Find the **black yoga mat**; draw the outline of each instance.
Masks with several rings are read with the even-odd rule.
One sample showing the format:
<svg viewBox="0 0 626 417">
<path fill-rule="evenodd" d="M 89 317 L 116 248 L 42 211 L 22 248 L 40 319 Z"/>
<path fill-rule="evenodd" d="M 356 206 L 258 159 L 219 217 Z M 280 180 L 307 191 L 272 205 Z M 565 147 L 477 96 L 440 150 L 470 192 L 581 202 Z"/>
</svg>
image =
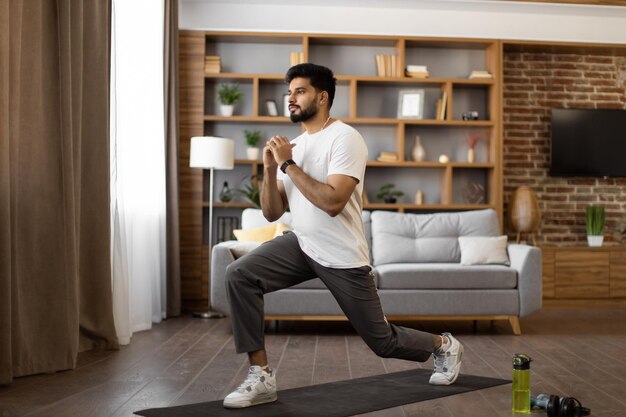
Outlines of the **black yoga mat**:
<svg viewBox="0 0 626 417">
<path fill-rule="evenodd" d="M 243 409 L 224 409 L 221 400 L 173 407 L 149 409 L 135 412 L 135 414 L 147 417 L 249 417 L 345 417 L 427 400 L 463 393 L 509 383 L 509 380 L 460 374 L 455 384 L 448 386 L 434 386 L 427 384 L 431 371 L 424 369 L 418 369 L 336 382 L 290 389 L 278 392 L 278 401 Z"/>
</svg>

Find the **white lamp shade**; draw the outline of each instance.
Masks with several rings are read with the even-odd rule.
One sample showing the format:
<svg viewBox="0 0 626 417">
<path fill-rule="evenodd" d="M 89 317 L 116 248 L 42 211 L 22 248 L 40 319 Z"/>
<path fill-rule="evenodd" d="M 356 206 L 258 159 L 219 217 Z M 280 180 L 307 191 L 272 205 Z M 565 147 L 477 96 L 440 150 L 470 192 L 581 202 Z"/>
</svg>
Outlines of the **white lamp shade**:
<svg viewBox="0 0 626 417">
<path fill-rule="evenodd" d="M 229 170 L 234 168 L 234 141 L 230 139 L 218 137 L 192 137 L 190 151 L 190 167 L 199 168 L 211 168 L 225 170 Z"/>
</svg>

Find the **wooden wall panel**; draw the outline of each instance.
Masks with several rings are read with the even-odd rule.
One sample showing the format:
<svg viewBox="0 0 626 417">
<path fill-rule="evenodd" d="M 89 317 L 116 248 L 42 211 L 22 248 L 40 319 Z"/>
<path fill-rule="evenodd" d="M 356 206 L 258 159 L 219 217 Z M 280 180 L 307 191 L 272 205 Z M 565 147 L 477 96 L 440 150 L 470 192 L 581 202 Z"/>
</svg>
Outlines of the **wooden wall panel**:
<svg viewBox="0 0 626 417">
<path fill-rule="evenodd" d="M 181 31 L 179 36 L 180 91 L 180 108 L 179 169 L 179 200 L 181 282 L 182 306 L 183 311 L 189 311 L 198 307 L 197 301 L 191 307 L 188 301 L 195 300 L 207 300 L 206 286 L 207 274 L 203 274 L 203 260 L 201 248 L 202 242 L 202 232 L 203 170 L 189 167 L 190 137 L 203 135 L 204 71 L 205 39 L 204 32 L 192 31 Z"/>
</svg>

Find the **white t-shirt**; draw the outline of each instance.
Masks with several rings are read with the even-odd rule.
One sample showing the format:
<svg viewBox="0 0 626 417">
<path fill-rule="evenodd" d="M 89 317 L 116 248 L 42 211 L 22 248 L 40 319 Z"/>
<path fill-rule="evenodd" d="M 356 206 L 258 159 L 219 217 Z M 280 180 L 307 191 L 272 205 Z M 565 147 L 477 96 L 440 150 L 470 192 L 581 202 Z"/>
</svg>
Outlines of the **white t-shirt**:
<svg viewBox="0 0 626 417">
<path fill-rule="evenodd" d="M 311 203 L 292 182 L 290 178 L 279 170 L 277 179 L 283 181 L 293 220 L 292 226 L 302 249 L 307 255 L 323 266 L 343 269 L 369 265 L 369 253 L 361 217 L 363 184 L 368 152 L 367 147 L 361 135 L 352 127 L 340 121 L 336 121 L 323 130 L 311 135 L 305 132 L 290 142 L 297 145 L 293 148 L 293 159 L 304 172 L 319 182 L 326 183 L 328 175 L 341 174 L 356 178 L 358 183 L 343 210 L 337 216 L 332 217 Z"/>
</svg>

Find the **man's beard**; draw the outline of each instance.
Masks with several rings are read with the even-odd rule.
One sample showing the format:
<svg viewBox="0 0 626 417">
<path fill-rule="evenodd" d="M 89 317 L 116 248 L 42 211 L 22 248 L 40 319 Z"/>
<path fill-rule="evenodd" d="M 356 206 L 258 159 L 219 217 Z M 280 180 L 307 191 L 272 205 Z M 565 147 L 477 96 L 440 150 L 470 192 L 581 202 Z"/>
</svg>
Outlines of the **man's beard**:
<svg viewBox="0 0 626 417">
<path fill-rule="evenodd" d="M 310 119 L 316 115 L 318 111 L 317 107 L 313 104 L 308 107 L 309 108 L 304 109 L 300 107 L 300 113 L 298 114 L 294 112 L 290 112 L 290 119 L 293 123 L 304 122 Z"/>
</svg>

